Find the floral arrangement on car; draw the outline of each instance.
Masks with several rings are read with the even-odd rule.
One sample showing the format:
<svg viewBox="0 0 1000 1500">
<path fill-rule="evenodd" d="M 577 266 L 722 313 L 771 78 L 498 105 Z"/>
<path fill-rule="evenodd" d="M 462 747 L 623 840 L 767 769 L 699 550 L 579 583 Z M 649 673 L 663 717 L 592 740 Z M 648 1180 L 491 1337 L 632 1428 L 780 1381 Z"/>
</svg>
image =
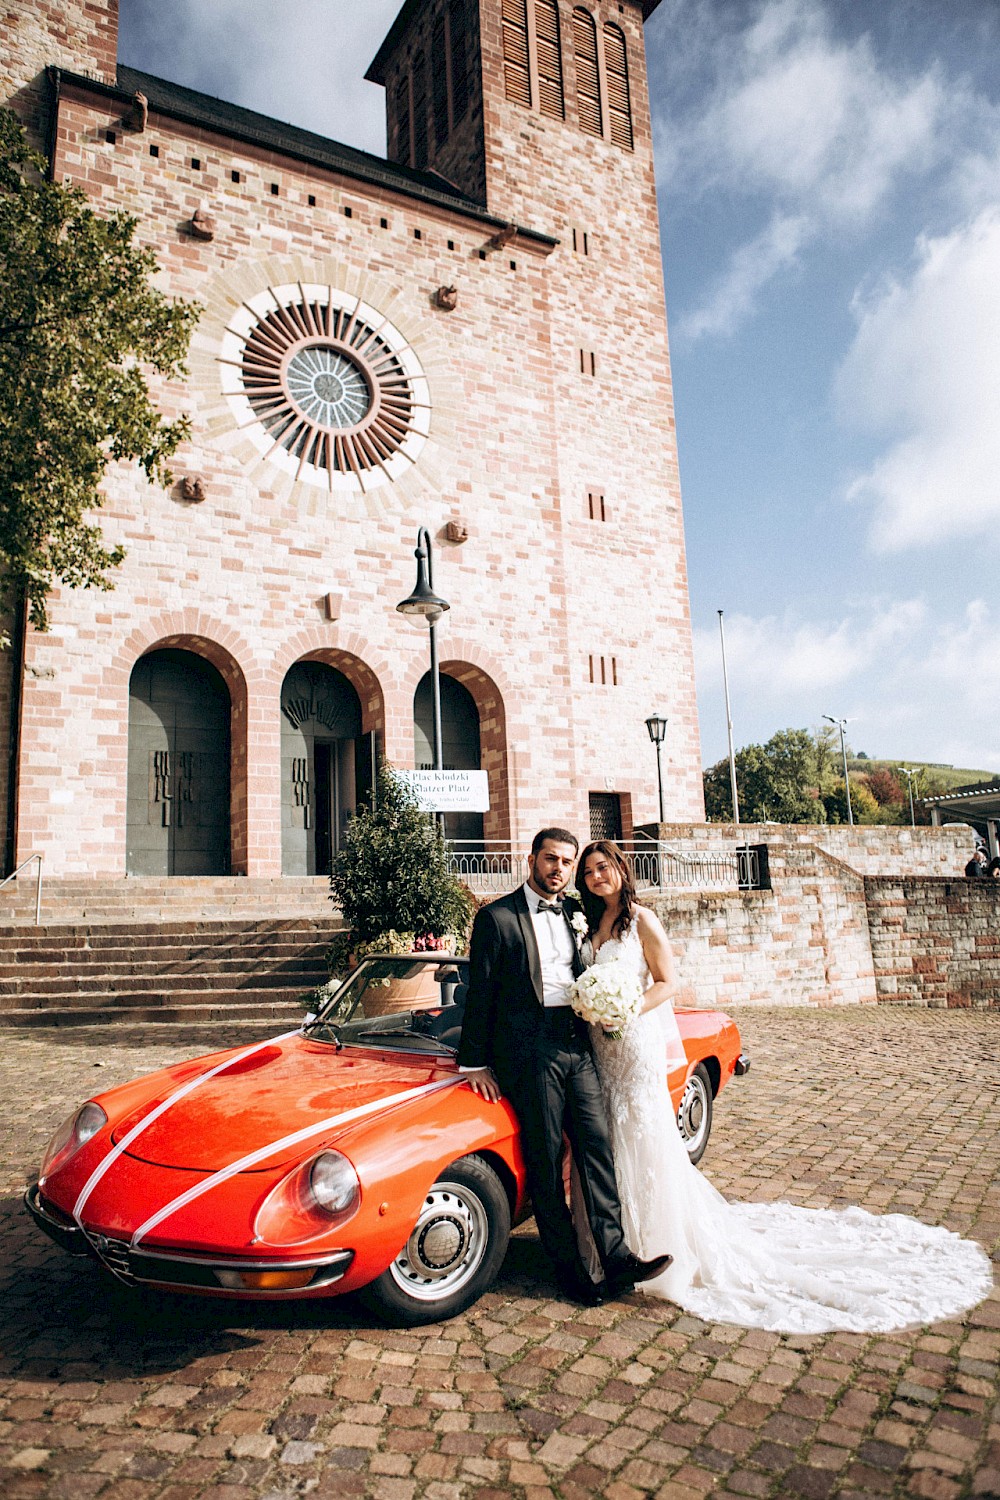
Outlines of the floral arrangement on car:
<svg viewBox="0 0 1000 1500">
<path fill-rule="evenodd" d="M 574 983 L 569 994 L 569 1002 L 574 1012 L 590 1024 L 600 1026 L 609 1037 L 619 1040 L 627 1023 L 641 1010 L 643 992 L 635 969 L 626 961 L 619 958 L 592 965 Z"/>
</svg>

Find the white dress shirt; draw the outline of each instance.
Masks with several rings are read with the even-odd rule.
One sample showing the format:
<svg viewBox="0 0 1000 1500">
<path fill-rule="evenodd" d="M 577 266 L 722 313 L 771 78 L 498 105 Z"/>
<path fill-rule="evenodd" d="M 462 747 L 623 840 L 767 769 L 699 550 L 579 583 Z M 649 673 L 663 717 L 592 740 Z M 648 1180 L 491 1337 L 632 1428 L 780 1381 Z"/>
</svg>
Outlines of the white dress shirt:
<svg viewBox="0 0 1000 1500">
<path fill-rule="evenodd" d="M 527 882 L 521 887 L 528 906 L 539 955 L 545 1008 L 566 1006 L 569 1002 L 569 991 L 574 982 L 573 965 L 575 942 L 569 923 L 561 913 L 539 912 L 538 908 L 541 901 L 549 901 L 553 898 L 541 896 Z"/>
</svg>

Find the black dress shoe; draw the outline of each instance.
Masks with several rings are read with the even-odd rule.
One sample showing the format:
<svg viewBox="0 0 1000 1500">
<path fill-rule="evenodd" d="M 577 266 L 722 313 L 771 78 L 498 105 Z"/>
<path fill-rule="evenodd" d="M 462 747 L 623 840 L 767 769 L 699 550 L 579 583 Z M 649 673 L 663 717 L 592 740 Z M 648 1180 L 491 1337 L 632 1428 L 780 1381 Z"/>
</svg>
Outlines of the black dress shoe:
<svg viewBox="0 0 1000 1500">
<path fill-rule="evenodd" d="M 595 1283 L 589 1276 L 558 1273 L 556 1279 L 561 1295 L 569 1301 L 585 1306 L 600 1306 L 608 1299 L 608 1282 Z"/>
<path fill-rule="evenodd" d="M 607 1286 L 611 1295 L 619 1295 L 631 1289 L 633 1285 L 654 1279 L 669 1267 L 673 1260 L 672 1255 L 666 1254 L 644 1261 L 628 1253 L 607 1268 Z"/>
</svg>

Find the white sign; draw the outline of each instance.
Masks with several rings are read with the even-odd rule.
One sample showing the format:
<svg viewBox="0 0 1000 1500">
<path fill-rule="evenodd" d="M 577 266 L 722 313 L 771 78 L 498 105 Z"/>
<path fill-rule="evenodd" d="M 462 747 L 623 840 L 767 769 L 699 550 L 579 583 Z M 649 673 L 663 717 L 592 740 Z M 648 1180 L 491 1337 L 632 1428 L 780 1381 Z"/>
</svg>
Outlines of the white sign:
<svg viewBox="0 0 1000 1500">
<path fill-rule="evenodd" d="M 480 770 L 397 770 L 396 774 L 409 786 L 416 796 L 423 812 L 485 812 L 489 810 L 488 773 Z"/>
</svg>

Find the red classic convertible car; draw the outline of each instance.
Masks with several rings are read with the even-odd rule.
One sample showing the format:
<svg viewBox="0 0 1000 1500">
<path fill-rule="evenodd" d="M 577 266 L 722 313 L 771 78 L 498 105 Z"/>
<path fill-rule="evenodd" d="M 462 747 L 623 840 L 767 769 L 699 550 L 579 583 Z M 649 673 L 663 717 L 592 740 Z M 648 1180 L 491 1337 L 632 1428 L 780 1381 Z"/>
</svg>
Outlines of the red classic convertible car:
<svg viewBox="0 0 1000 1500">
<path fill-rule="evenodd" d="M 425 955 L 367 959 L 300 1029 L 270 1040 L 185 1062 L 107 1092 L 83 1104 L 55 1133 L 26 1204 L 38 1224 L 67 1251 L 93 1256 L 124 1282 L 229 1297 L 317 1298 L 364 1288 L 366 1299 L 394 1323 L 414 1325 L 454 1315 L 479 1297 L 500 1269 L 512 1224 L 529 1214 L 516 1118 L 507 1103 L 489 1104 L 465 1085 L 455 1063 L 467 971 L 462 959 Z M 687 1060 L 669 1076 L 680 1128 L 693 1160 L 703 1153 L 710 1129 L 713 1097 L 730 1076 L 747 1070 L 736 1025 L 719 1011 L 677 1011 Z"/>
</svg>

